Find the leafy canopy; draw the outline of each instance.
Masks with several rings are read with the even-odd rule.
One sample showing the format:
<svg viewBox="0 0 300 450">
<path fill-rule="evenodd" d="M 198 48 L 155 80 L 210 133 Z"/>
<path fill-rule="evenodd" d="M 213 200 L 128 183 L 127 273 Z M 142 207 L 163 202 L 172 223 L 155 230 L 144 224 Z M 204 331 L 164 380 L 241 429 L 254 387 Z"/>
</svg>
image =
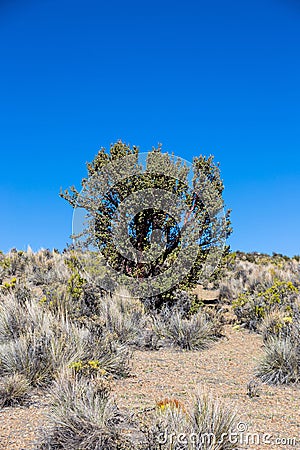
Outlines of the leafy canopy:
<svg viewBox="0 0 300 450">
<path fill-rule="evenodd" d="M 162 273 L 166 272 L 169 276 L 162 282 L 167 286 L 160 286 L 160 292 L 172 291 L 178 287 L 191 288 L 205 275 L 203 266 L 216 263 L 211 256 L 214 251 L 224 250 L 224 241 L 231 232 L 230 221 L 230 211 L 223 213 L 224 202 L 222 197 L 224 186 L 220 176 L 219 165 L 214 163 L 213 156 L 208 157 L 200 156 L 193 159 L 192 167 L 173 155 L 163 153 L 160 145 L 150 151 L 142 163 L 139 147 L 131 146 L 119 141 L 111 145 L 109 153 L 102 147 L 92 162 L 87 164 L 88 176 L 83 179 L 81 193 L 73 186 L 59 195 L 65 199 L 75 208 L 83 208 L 86 212 L 86 221 L 78 240 L 82 248 L 99 250 L 104 258 L 105 264 L 121 275 L 121 279 L 152 280 L 154 286 Z M 178 280 L 178 273 L 181 268 L 185 276 Z M 193 263 L 190 268 L 188 264 L 192 257 Z"/>
</svg>

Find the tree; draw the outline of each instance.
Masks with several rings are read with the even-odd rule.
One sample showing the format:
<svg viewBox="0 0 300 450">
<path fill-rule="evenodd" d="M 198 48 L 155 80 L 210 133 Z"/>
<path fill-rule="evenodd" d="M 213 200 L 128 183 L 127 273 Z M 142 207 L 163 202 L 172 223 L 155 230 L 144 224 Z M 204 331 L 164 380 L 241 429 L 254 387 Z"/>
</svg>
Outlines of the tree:
<svg viewBox="0 0 300 450">
<path fill-rule="evenodd" d="M 225 240 L 231 232 L 230 221 L 230 211 L 223 212 L 224 201 L 222 197 L 224 186 L 220 176 L 219 165 L 214 163 L 213 157 L 195 156 L 192 165 L 168 153 L 163 153 L 160 145 L 146 154 L 141 153 L 138 147 L 126 145 L 121 140 L 110 146 L 110 153 L 102 147 L 92 162 L 87 164 L 88 176 L 82 180 L 82 189 L 80 193 L 74 186 L 59 194 L 75 208 L 86 211 L 85 223 L 75 237 L 81 249 L 90 255 L 101 254 L 100 263 L 104 287 L 114 289 L 120 284 L 125 284 L 133 294 L 143 297 L 155 296 L 162 299 L 162 295 L 172 297 L 172 292 L 179 287 L 190 288 L 194 286 L 205 277 L 211 276 L 225 248 Z"/>
</svg>

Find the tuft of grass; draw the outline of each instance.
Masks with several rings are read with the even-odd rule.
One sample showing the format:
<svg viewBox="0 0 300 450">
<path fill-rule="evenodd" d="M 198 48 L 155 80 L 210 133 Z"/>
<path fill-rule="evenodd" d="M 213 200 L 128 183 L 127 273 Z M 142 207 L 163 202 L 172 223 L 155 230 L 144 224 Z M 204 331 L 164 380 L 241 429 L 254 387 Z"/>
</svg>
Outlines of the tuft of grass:
<svg viewBox="0 0 300 450">
<path fill-rule="evenodd" d="M 41 332 L 28 330 L 18 338 L 10 341 L 0 347 L 1 354 L 0 359 L 0 375 L 9 375 L 13 373 L 23 374 L 33 386 L 40 386 L 47 385 L 55 376 L 59 368 L 66 363 L 68 363 L 77 358 L 78 346 L 76 349 L 76 343 L 72 346 L 70 340 L 68 344 L 66 335 L 55 336 L 50 328 Z M 69 339 L 73 337 L 78 338 L 72 334 Z"/>
<path fill-rule="evenodd" d="M 205 436 L 212 437 L 212 442 L 208 446 L 206 441 L 200 443 L 199 449 L 206 448 L 210 449 L 229 450 L 236 448 L 235 444 L 231 442 L 229 437 L 230 431 L 234 430 L 236 419 L 236 413 L 225 405 L 222 401 L 214 398 L 211 393 L 202 388 L 199 388 L 195 395 L 194 406 L 191 417 L 192 429 L 195 434 L 201 437 Z"/>
<path fill-rule="evenodd" d="M 145 450 L 189 450 L 193 449 L 206 450 L 231 450 L 235 448 L 235 444 L 230 441 L 230 432 L 234 432 L 236 420 L 236 414 L 222 402 L 215 398 L 207 391 L 199 388 L 194 397 L 192 410 L 188 412 L 181 402 L 175 399 L 166 399 L 157 403 L 157 407 L 149 422 L 143 430 L 145 438 L 141 448 Z"/>
<path fill-rule="evenodd" d="M 89 379 L 85 377 L 73 377 L 67 373 L 63 373 L 54 384 L 51 390 L 51 394 L 52 406 L 49 417 L 49 427 L 43 434 L 39 448 L 44 450 L 49 449 L 60 449 L 76 450 L 80 449 L 91 450 L 109 449 L 114 450 L 129 448 L 124 446 L 125 439 L 121 436 L 120 427 L 122 423 L 122 417 L 115 403 L 111 400 L 109 391 L 99 378 Z"/>
<path fill-rule="evenodd" d="M 30 384 L 26 377 L 20 374 L 14 374 L 2 378 L 0 382 L 0 408 L 2 407 L 13 406 L 17 404 L 22 404 L 26 399 L 27 401 L 31 388 Z"/>
<path fill-rule="evenodd" d="M 257 369 L 256 375 L 261 378 L 263 382 L 276 385 L 281 384 L 295 383 L 300 381 L 299 361 L 299 350 L 289 336 L 283 338 L 277 337 L 270 338 L 265 344 L 265 353 Z"/>
<path fill-rule="evenodd" d="M 217 339 L 215 332 L 215 326 L 212 320 L 209 320 L 207 316 L 202 312 L 197 313 L 189 318 L 184 318 L 180 312 L 177 311 L 172 314 L 166 316 L 162 318 L 156 318 L 154 321 L 154 330 L 159 337 L 174 345 L 186 350 L 201 350 L 206 348 Z"/>
<path fill-rule="evenodd" d="M 33 312 L 35 306 L 33 302 L 27 302 L 25 306 L 19 302 L 14 293 L 10 291 L 6 296 L 2 296 L 0 306 L 0 344 L 7 342 L 12 339 L 19 338 L 21 333 L 24 328 L 29 325 L 30 319 L 30 312 Z"/>
<path fill-rule="evenodd" d="M 34 319 L 35 328 L 29 321 L 18 338 L 12 339 L 0 345 L 0 375 L 10 375 L 14 373 L 23 374 L 33 386 L 44 386 L 50 383 L 55 377 L 60 369 L 77 361 L 98 360 L 100 368 L 115 377 L 128 375 L 130 353 L 127 347 L 114 340 L 114 336 L 96 336 L 87 329 L 76 325 L 65 318 L 53 316 L 50 311 L 45 310 L 43 315 L 38 315 L 39 319 Z"/>
<path fill-rule="evenodd" d="M 149 320 L 145 313 L 145 309 L 141 301 L 133 298 L 124 290 L 120 290 L 120 291 L 111 296 L 107 295 L 100 300 L 98 304 L 98 313 L 103 323 L 104 328 L 109 332 L 114 334 L 120 343 L 131 345 L 142 345 L 144 341 L 144 332 Z"/>
</svg>

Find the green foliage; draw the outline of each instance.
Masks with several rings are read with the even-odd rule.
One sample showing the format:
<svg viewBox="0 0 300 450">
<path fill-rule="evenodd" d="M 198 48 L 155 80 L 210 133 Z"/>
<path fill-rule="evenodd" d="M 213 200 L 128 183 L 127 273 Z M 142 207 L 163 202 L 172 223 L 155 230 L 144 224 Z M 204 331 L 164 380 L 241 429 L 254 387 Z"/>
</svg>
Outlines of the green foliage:
<svg viewBox="0 0 300 450">
<path fill-rule="evenodd" d="M 0 287 L 3 290 L 1 291 L 5 291 L 13 289 L 16 287 L 17 280 L 15 277 L 11 279 L 10 282 L 6 282 L 1 286 Z"/>
<path fill-rule="evenodd" d="M 110 153 L 102 147 L 91 163 L 87 164 L 88 176 L 82 180 L 82 186 L 86 195 L 82 195 L 73 187 L 59 194 L 74 207 L 82 207 L 91 214 L 86 227 L 80 238 L 81 244 L 87 246 L 93 241 L 97 246 L 110 266 L 125 277 L 140 278 L 149 278 L 154 277 L 165 271 L 175 263 L 182 244 L 178 225 L 172 215 L 153 207 L 143 210 L 135 215 L 129 227 L 128 231 L 132 245 L 141 252 L 154 248 L 151 242 L 151 234 L 153 229 L 160 229 L 162 234 L 167 237 L 166 249 L 159 256 L 148 262 L 141 262 L 132 260 L 121 255 L 117 250 L 113 238 L 111 224 L 115 213 L 120 203 L 130 195 L 151 188 L 162 189 L 173 194 L 185 204 L 186 213 L 185 224 L 192 214 L 201 230 L 198 255 L 192 269 L 182 282 L 179 288 L 190 288 L 196 284 L 210 249 L 215 246 L 220 238 L 216 232 L 218 219 L 213 215 L 223 207 L 222 195 L 224 186 L 220 176 L 219 166 L 215 164 L 212 156 L 207 158 L 203 156 L 195 157 L 193 161 L 194 176 L 193 181 L 193 189 L 189 191 L 187 180 L 188 170 L 186 166 L 167 154 L 162 153 L 160 146 L 148 154 L 147 163 L 147 171 L 143 172 L 138 163 L 139 148 L 135 146 L 131 147 L 120 141 L 110 146 Z M 129 169 L 135 168 L 130 176 L 125 179 L 114 184 L 109 192 L 97 196 L 97 185 L 103 177 L 103 170 L 108 163 L 115 163 L 118 171 L 125 176 Z M 178 286 L 173 286 L 164 288 L 165 294 L 160 296 L 158 304 L 168 302 L 168 290 L 172 298 L 172 293 Z M 127 155 L 130 160 L 128 166 L 117 167 L 118 160 Z M 226 235 L 231 234 L 229 212 L 227 213 L 225 221 Z M 204 186 L 210 194 L 204 201 L 198 193 L 203 191 Z M 156 168 L 161 168 L 162 164 L 165 169 L 163 174 L 159 173 L 154 173 Z M 160 164 L 153 156 L 159 155 Z"/>
<path fill-rule="evenodd" d="M 287 315 L 283 312 L 279 310 L 280 311 L 273 311 L 267 314 L 263 319 L 259 329 L 263 337 L 264 342 L 268 342 L 268 340 L 280 337 L 280 338 L 285 337 L 289 334 L 291 330 L 294 325 L 295 318 L 293 319 L 292 315 Z"/>
<path fill-rule="evenodd" d="M 71 252 L 69 256 L 65 261 L 66 266 L 71 270 L 71 275 L 68 280 L 67 287 L 67 291 L 75 301 L 79 300 L 83 293 L 83 288 L 86 283 L 86 279 L 80 275 L 81 265 L 79 260 L 75 252 Z"/>
<path fill-rule="evenodd" d="M 86 281 L 78 272 L 74 272 L 71 276 L 68 281 L 68 286 L 67 291 L 71 296 L 74 300 L 79 300 L 83 292 L 83 286 L 85 285 Z"/>
<path fill-rule="evenodd" d="M 271 306 L 275 304 L 279 304 L 279 305 L 283 304 L 290 295 L 294 294 L 298 294 L 299 292 L 298 288 L 295 287 L 292 282 L 288 281 L 282 281 L 276 280 L 273 286 L 263 292 L 258 294 L 258 297 L 262 298 L 266 304 Z"/>
<path fill-rule="evenodd" d="M 11 265 L 10 259 L 8 257 L 4 257 L 2 253 L 0 256 L 1 256 L 0 265 L 1 268 L 6 269 L 10 267 Z"/>
<path fill-rule="evenodd" d="M 191 305 L 189 310 L 188 315 L 192 315 L 197 314 L 204 305 L 204 304 L 203 300 L 199 299 L 196 295 L 192 300 Z"/>
<path fill-rule="evenodd" d="M 91 376 L 99 374 L 103 376 L 107 374 L 106 370 L 105 369 L 101 367 L 101 362 L 98 360 L 88 360 L 86 363 L 81 360 L 73 362 L 72 362 L 69 367 L 74 370 L 76 374 L 82 374 L 86 376 Z"/>
<path fill-rule="evenodd" d="M 287 317 L 292 317 L 295 297 L 299 294 L 298 288 L 294 286 L 292 282 L 288 281 L 280 281 L 276 279 L 272 286 L 263 291 L 255 290 L 254 292 L 248 291 L 239 295 L 237 299 L 232 302 L 232 304 L 235 313 L 240 321 L 246 325 L 249 329 L 257 330 L 258 326 L 268 314 L 274 311 L 281 311 Z"/>
</svg>

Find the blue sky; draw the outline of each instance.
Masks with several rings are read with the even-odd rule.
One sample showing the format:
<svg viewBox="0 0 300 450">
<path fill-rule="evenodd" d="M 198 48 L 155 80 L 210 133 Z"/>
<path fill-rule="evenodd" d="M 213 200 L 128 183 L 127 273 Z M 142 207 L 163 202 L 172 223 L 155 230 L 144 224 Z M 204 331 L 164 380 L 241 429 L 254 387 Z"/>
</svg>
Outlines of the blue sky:
<svg viewBox="0 0 300 450">
<path fill-rule="evenodd" d="M 13 247 L 25 250 L 29 243 L 34 250 L 44 247 L 64 249 L 71 232 L 72 208 L 58 196 L 60 187 L 80 186 L 80 180 L 86 174 L 85 163 L 92 160 L 98 149 L 120 139 L 139 146 L 143 152 L 162 141 L 164 151 L 170 151 L 190 161 L 193 156 L 214 154 L 219 162 L 226 189 L 224 194 L 227 207 L 232 209 L 234 233 L 230 239 L 231 248 L 247 251 L 276 252 L 292 255 L 300 253 L 300 185 L 300 5 L 296 0 L 208 1 L 118 1 L 106 2 L 90 0 L 28 1 L 0 1 L 0 140 L 1 162 L 0 190 L 2 201 L 0 228 L 0 249 L 6 251 Z"/>
</svg>

